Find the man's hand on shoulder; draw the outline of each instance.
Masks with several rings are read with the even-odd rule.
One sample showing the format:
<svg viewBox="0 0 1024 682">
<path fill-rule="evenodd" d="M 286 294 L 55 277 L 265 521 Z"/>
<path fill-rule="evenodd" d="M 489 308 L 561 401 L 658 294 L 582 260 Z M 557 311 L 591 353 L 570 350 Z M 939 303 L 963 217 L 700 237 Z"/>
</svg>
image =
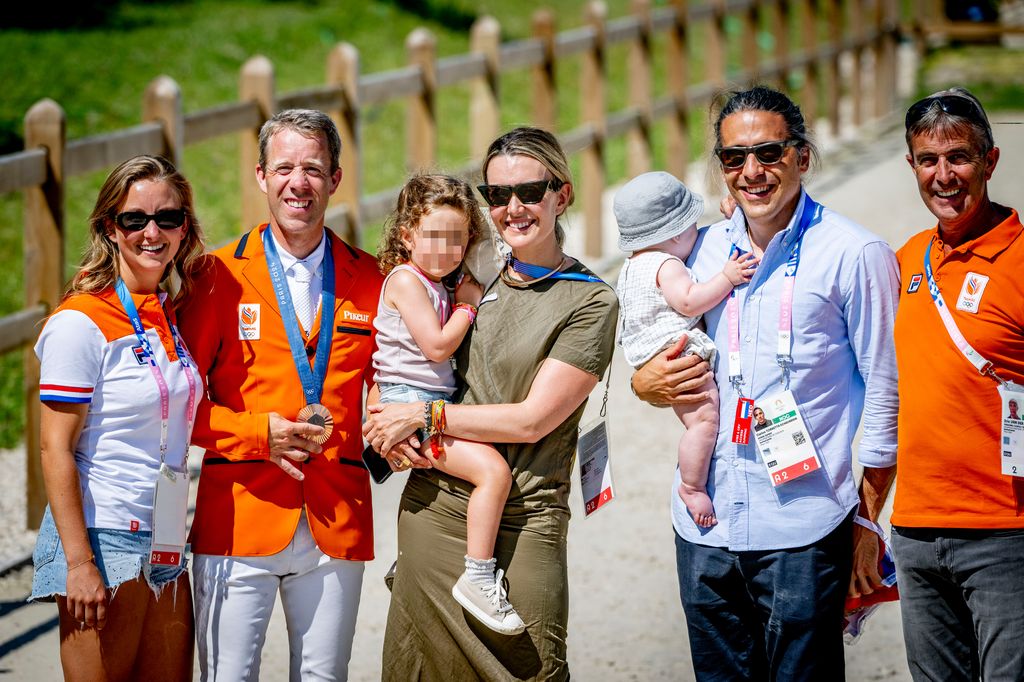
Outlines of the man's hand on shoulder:
<svg viewBox="0 0 1024 682">
<path fill-rule="evenodd" d="M 655 405 L 678 404 L 695 404 L 709 399 L 708 392 L 699 390 L 713 377 L 708 364 L 698 356 L 681 354 L 689 338 L 684 334 L 675 344 L 662 351 L 634 372 L 630 382 L 634 392 L 641 400 Z"/>
<path fill-rule="evenodd" d="M 300 481 L 304 480 L 304 473 L 291 462 L 304 462 L 313 454 L 319 454 L 323 448 L 308 438 L 320 435 L 323 431 L 322 427 L 307 423 L 290 421 L 271 411 L 268 420 L 268 434 L 269 460 L 275 463 L 290 476 Z"/>
</svg>

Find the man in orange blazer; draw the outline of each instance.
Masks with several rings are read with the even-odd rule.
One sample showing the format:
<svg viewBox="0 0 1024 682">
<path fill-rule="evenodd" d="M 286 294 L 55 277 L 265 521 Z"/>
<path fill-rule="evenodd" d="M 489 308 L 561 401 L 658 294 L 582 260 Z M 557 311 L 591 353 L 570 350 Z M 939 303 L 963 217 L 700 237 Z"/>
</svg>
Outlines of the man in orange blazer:
<svg viewBox="0 0 1024 682">
<path fill-rule="evenodd" d="M 206 382 L 207 396 L 199 408 L 192 442 L 206 449 L 192 532 L 197 635 L 202 679 L 258 680 L 262 645 L 275 600 L 279 592 L 288 625 L 292 679 L 346 679 L 365 561 L 373 559 L 370 481 L 360 459 L 363 386 L 372 383 L 373 325 L 382 280 L 373 257 L 348 245 L 323 225 L 326 207 L 341 179 L 339 134 L 329 116 L 314 110 L 288 110 L 273 117 L 262 127 L 256 179 L 267 197 L 270 221 L 204 258 L 193 293 L 180 314 L 182 332 Z"/>
</svg>

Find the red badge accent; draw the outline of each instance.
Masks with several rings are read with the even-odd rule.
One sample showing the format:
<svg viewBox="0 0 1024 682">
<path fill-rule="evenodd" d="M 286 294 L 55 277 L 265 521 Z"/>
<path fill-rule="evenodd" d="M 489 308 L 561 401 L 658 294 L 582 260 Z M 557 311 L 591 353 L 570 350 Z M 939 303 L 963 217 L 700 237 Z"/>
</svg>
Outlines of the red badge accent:
<svg viewBox="0 0 1024 682">
<path fill-rule="evenodd" d="M 750 432 L 752 417 L 752 410 L 754 403 L 752 398 L 738 398 L 731 441 L 733 444 L 745 445 L 749 444 Z"/>
<path fill-rule="evenodd" d="M 140 522 L 137 520 L 133 519 L 130 523 L 130 530 L 131 532 L 135 532 L 139 531 L 140 526 Z"/>
</svg>

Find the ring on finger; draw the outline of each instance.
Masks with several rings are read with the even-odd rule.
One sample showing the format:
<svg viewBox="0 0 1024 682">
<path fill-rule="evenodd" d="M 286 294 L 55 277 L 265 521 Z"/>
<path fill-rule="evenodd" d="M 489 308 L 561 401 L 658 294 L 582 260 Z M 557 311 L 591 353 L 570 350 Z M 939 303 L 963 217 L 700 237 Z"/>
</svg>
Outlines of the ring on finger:
<svg viewBox="0 0 1024 682">
<path fill-rule="evenodd" d="M 408 457 L 403 457 L 401 461 L 401 465 L 404 469 L 411 466 L 411 462 Z"/>
</svg>

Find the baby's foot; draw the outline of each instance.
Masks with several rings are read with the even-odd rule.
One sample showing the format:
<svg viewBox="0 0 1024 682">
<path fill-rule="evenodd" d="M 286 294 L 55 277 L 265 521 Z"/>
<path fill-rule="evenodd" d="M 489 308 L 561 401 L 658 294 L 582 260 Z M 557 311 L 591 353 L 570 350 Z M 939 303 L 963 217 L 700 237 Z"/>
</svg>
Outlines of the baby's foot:
<svg viewBox="0 0 1024 682">
<path fill-rule="evenodd" d="M 688 488 L 685 484 L 681 484 L 679 488 L 678 492 L 686 507 L 697 526 L 704 528 L 711 527 L 717 523 L 712 502 L 709 496 L 704 489 L 700 489 Z"/>
</svg>

